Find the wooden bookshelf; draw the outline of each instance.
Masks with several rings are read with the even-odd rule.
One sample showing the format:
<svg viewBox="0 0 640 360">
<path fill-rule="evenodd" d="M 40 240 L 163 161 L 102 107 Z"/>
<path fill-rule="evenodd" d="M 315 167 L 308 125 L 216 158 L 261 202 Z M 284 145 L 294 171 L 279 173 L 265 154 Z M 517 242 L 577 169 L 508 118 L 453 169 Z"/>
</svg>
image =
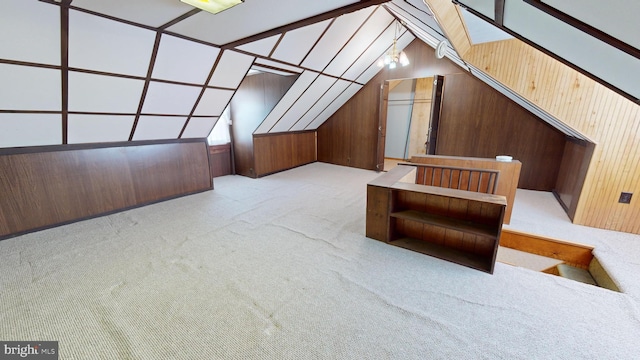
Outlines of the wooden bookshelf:
<svg viewBox="0 0 640 360">
<path fill-rule="evenodd" d="M 414 184 L 405 182 L 414 167 L 400 165 L 368 184 L 367 213 L 367 236 L 384 242 L 487 272 L 493 272 L 506 205 L 505 196 L 480 193 L 461 190 Z"/>
</svg>

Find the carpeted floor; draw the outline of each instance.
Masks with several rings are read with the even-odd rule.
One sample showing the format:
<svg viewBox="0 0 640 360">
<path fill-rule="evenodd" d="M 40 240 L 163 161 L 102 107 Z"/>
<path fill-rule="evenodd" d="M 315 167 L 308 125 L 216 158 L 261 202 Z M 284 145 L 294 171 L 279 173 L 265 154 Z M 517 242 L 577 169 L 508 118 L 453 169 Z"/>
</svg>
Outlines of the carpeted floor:
<svg viewBox="0 0 640 360">
<path fill-rule="evenodd" d="M 625 292 L 619 293 L 545 274 L 497 263 L 494 276 L 369 239 L 364 236 L 366 183 L 378 176 L 376 172 L 316 163 L 256 180 L 237 176 L 215 178 L 215 190 L 108 216 L 0 241 L 0 340 L 59 340 L 61 359 L 543 359 L 637 359 L 640 352 L 640 236 L 584 229 L 584 236 L 572 240 L 595 245 L 597 254 Z M 574 229 L 552 203 L 533 201 L 537 195 L 518 191 L 511 227 L 552 236 L 547 227 Z M 575 236 L 579 232 L 568 229 L 566 235 Z"/>
</svg>

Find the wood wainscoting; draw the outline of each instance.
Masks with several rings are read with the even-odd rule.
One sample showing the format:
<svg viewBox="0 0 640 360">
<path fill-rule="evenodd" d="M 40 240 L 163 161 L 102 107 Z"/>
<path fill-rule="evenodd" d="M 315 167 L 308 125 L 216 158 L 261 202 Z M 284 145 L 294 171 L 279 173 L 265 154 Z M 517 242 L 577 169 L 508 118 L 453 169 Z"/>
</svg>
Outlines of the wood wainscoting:
<svg viewBox="0 0 640 360">
<path fill-rule="evenodd" d="M 255 176 L 260 177 L 317 161 L 316 144 L 316 131 L 307 131 L 254 135 L 254 162 Z"/>
<path fill-rule="evenodd" d="M 224 176 L 233 174 L 232 160 L 231 153 L 231 143 L 226 144 L 214 145 L 209 146 L 209 151 L 211 171 L 212 177 Z"/>
<path fill-rule="evenodd" d="M 205 139 L 186 139 L 181 140 L 127 142 L 102 144 L 63 145 L 4 149 L 0 150 L 0 227 L 0 239 L 120 211 L 182 196 L 213 189 L 213 183 L 210 170 L 208 147 Z"/>
</svg>

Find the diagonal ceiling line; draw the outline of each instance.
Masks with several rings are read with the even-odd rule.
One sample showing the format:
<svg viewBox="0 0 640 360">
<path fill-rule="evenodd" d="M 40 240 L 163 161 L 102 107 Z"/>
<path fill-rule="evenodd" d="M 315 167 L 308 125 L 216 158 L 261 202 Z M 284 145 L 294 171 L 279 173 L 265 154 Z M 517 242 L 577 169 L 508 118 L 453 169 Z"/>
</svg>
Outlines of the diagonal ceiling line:
<svg viewBox="0 0 640 360">
<path fill-rule="evenodd" d="M 71 0 L 63 0 L 60 4 L 60 23 L 61 29 L 60 33 L 61 55 L 61 112 L 62 144 L 68 144 L 68 115 L 69 93 L 69 23 L 69 11 Z"/>
<path fill-rule="evenodd" d="M 393 3 L 392 3 L 382 5 L 391 14 L 399 20 L 400 12 L 407 13 L 403 17 L 408 21 L 414 23 L 418 22 L 431 29 L 439 34 L 444 37 L 445 36 L 442 32 L 442 29 L 435 29 L 430 25 L 426 23 L 419 18 L 411 12 Z M 417 11 L 423 12 L 427 16 L 432 18 L 435 16 L 423 10 L 419 9 Z M 409 20 L 408 16 L 409 16 L 414 20 Z"/>
<path fill-rule="evenodd" d="M 276 43 L 273 47 L 268 55 L 268 57 L 272 57 L 274 52 L 275 52 L 277 48 L 283 39 L 286 33 L 287 32 L 282 32 L 284 33 L 281 33 Z"/>
<path fill-rule="evenodd" d="M 271 132 L 276 125 L 286 116 L 293 107 L 312 87 L 314 83 L 319 80 L 322 75 L 319 73 L 315 73 L 317 74 L 315 78 L 295 100 L 291 102 L 291 103 L 287 109 L 282 114 L 266 132 L 271 134 Z M 275 108 L 275 106 L 267 117 L 268 118 L 271 113 Z M 280 103 L 279 101 L 278 104 Z"/>
<path fill-rule="evenodd" d="M 134 136 L 146 97 L 151 80 L 151 78 L 156 60 L 162 34 L 159 30 L 156 34 L 153 48 L 146 77 L 135 118 L 132 127 L 128 141 L 132 141 L 133 137 Z"/>
<path fill-rule="evenodd" d="M 204 94 L 208 87 L 207 87 L 223 55 L 224 51 L 219 51 L 215 61 L 209 73 L 193 106 L 178 136 L 179 140 L 181 138 L 196 110 Z"/>
<path fill-rule="evenodd" d="M 311 48 L 309 49 L 307 53 L 301 60 L 298 65 L 300 65 L 304 63 L 304 62 L 311 53 L 334 23 L 338 17 L 334 17 L 336 18 L 333 18 L 318 37 Z"/>
<path fill-rule="evenodd" d="M 287 131 L 290 131 L 309 113 L 324 96 L 338 81 L 336 78 L 333 83 L 327 88 L 323 94 L 319 96 L 311 106 L 309 106 L 307 110 L 291 125 Z"/>
<path fill-rule="evenodd" d="M 505 0 L 495 0 L 495 7 L 494 5 L 495 12 L 494 16 L 496 24 L 500 25 L 498 26 L 503 26 L 504 20 L 504 16 Z"/>
<path fill-rule="evenodd" d="M 357 11 L 370 6 L 377 5 L 387 2 L 389 0 L 362 0 L 321 14 L 304 19 L 285 25 L 278 27 L 235 41 L 222 45 L 223 49 L 233 48 L 252 42 L 302 27 L 326 20 L 345 14 Z"/>
<path fill-rule="evenodd" d="M 200 12 L 201 10 L 197 8 L 194 8 L 188 12 L 166 23 L 162 25 L 157 29 L 162 30 L 164 30 L 171 26 L 172 26 L 196 14 Z"/>
</svg>

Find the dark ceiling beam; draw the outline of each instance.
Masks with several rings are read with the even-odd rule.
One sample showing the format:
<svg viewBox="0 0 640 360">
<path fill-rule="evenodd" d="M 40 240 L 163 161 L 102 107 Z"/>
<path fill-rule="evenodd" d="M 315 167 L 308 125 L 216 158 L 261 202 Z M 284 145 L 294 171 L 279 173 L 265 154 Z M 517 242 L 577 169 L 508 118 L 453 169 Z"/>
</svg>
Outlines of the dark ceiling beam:
<svg viewBox="0 0 640 360">
<path fill-rule="evenodd" d="M 634 47 L 600 30 L 550 6 L 544 3 L 540 0 L 523 0 L 527 3 L 555 18 L 573 27 L 582 31 L 587 34 L 600 40 L 640 60 L 640 49 Z"/>
<path fill-rule="evenodd" d="M 227 49 L 236 47 L 272 36 L 323 21 L 348 13 L 354 12 L 370 6 L 377 5 L 388 2 L 390 0 L 361 0 L 361 1 L 338 8 L 318 15 L 301 20 L 253 35 L 245 38 L 222 45 L 222 49 Z"/>
<path fill-rule="evenodd" d="M 495 0 L 495 16 L 494 14 L 495 21 L 499 26 L 503 26 L 505 0 Z"/>
</svg>

